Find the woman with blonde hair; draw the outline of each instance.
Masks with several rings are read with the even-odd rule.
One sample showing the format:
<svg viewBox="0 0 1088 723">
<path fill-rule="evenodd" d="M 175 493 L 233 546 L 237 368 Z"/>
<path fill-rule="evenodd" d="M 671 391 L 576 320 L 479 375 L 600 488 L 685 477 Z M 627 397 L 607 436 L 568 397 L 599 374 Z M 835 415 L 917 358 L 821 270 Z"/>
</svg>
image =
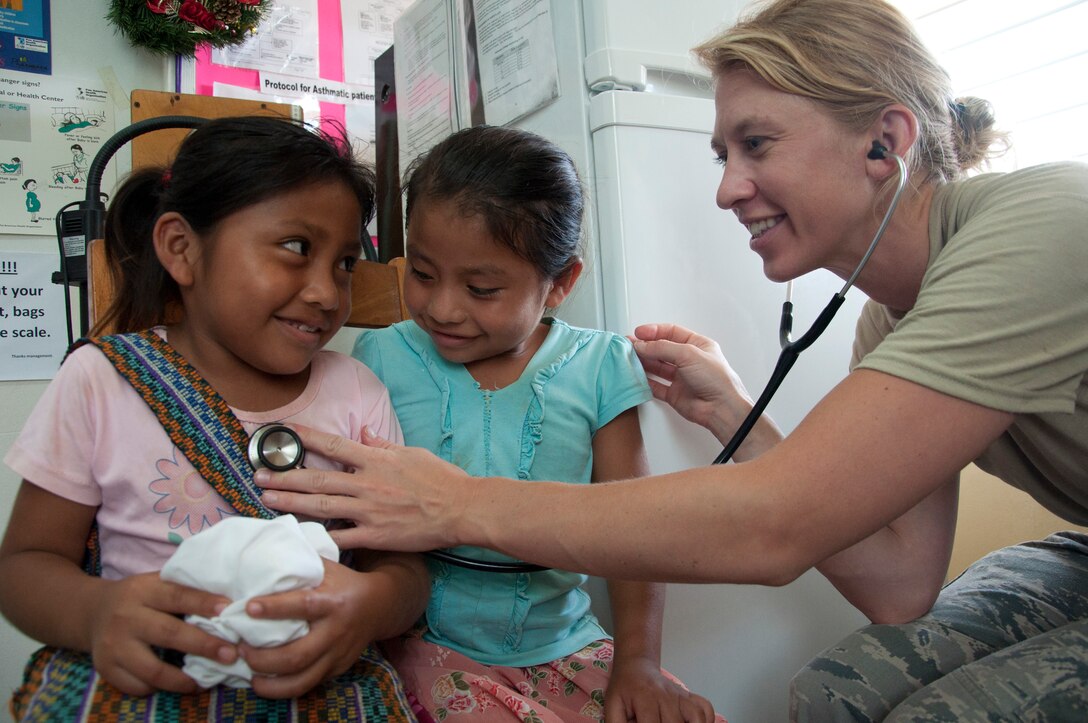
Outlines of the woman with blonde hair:
<svg viewBox="0 0 1088 723">
<path fill-rule="evenodd" d="M 715 200 L 746 226 L 769 279 L 783 282 L 822 267 L 849 279 L 870 297 L 857 324 L 850 374 L 786 437 L 764 416 L 729 464 L 589 487 L 473 478 L 423 452 L 376 442 L 371 448 L 308 432 L 303 438 L 356 469 L 354 474 L 299 472 L 261 476 L 268 504 L 279 509 L 349 518 L 358 524 L 339 541 L 376 548 L 417 549 L 474 543 L 546 565 L 623 578 L 783 585 L 814 566 L 875 623 L 827 650 L 794 679 L 791 712 L 796 720 L 1054 719 L 1088 711 L 1088 537 L 1072 532 L 994 552 L 942 590 L 955 529 L 959 471 L 973 461 L 1071 522 L 1088 524 L 1088 243 L 1088 166 L 1059 162 L 1006 173 L 969 175 L 1004 141 L 984 100 L 952 97 L 949 80 L 899 11 L 881 0 L 781 0 L 770 2 L 695 50 L 715 76 L 716 119 L 711 146 L 724 171 Z M 654 395 L 726 443 L 753 404 L 715 342 L 678 326 L 650 323 L 634 330 L 636 349 L 652 381 Z M 892 205 L 900 157 L 911 177 L 897 207 Z M 870 256 L 870 245 L 887 212 L 891 220 Z"/>
</svg>

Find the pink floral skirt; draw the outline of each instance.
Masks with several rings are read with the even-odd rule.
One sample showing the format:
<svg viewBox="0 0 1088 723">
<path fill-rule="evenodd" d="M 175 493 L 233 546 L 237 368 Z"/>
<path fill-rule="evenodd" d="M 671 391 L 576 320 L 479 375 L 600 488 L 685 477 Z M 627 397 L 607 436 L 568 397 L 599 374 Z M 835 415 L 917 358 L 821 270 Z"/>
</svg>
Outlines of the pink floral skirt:
<svg viewBox="0 0 1088 723">
<path fill-rule="evenodd" d="M 400 638 L 383 642 L 382 647 L 389 661 L 398 672 L 421 723 L 447 720 L 450 716 L 465 715 L 476 721 L 509 723 L 516 720 L 525 723 L 585 723 L 603 720 L 605 695 L 613 654 L 613 643 L 609 640 L 595 641 L 572 655 L 545 664 L 526 667 L 493 666 L 482 664 L 448 648 L 422 640 L 420 631 Z M 679 684 L 675 677 L 663 670 L 665 676 Z M 717 715 L 718 723 L 725 723 L 725 719 Z"/>
</svg>

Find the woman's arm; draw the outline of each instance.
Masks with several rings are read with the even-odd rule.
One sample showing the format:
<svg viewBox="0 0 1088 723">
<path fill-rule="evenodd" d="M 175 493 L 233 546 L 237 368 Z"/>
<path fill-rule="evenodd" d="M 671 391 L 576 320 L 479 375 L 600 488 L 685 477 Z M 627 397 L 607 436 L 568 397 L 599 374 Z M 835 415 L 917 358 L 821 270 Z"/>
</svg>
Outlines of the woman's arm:
<svg viewBox="0 0 1088 723">
<path fill-rule="evenodd" d="M 608 589 L 614 627 L 615 657 L 605 698 L 605 721 L 660 720 L 679 710 L 685 720 L 713 720 L 713 708 L 707 700 L 688 691 L 661 674 L 662 627 L 665 599 L 665 585 L 661 583 L 639 582 L 609 579 Z M 593 482 L 623 480 L 647 475 L 649 471 L 637 410 L 633 408 L 624 412 L 598 431 L 593 440 Z"/>
<path fill-rule="evenodd" d="M 856 544 L 818 564 L 817 568 L 846 599 L 875 623 L 895 624 L 913 620 L 930 610 L 946 577 L 955 532 L 959 484 L 956 476 L 888 525 Z"/>
<path fill-rule="evenodd" d="M 819 569 L 846 598 L 875 622 L 898 622 L 914 619 L 930 608 L 943 580 L 951 550 L 956 517 L 957 484 L 955 478 L 897 519 L 867 538 L 817 565 Z M 684 416 L 715 431 L 724 445 L 751 407 L 751 400 L 714 342 L 679 326 L 652 324 L 636 328 L 636 346 L 645 365 L 654 367 L 663 381 L 655 383 L 655 393 Z M 734 458 L 737 462 L 752 459 L 775 445 L 782 438 L 776 426 L 767 418 L 760 420 Z M 929 579 L 922 585 L 916 584 L 919 579 Z"/>
<path fill-rule="evenodd" d="M 257 476 L 261 486 L 307 493 L 278 492 L 264 498 L 271 507 L 307 514 L 353 519 L 358 527 L 336 533 L 342 544 L 375 548 L 425 549 L 463 544 L 483 546 L 552 566 L 629 579 L 785 584 L 817 564 L 873 534 L 933 493 L 976 457 L 1011 423 L 1012 415 L 951 397 L 902 379 L 871 370 L 857 370 L 830 392 L 787 439 L 748 463 L 698 468 L 661 476 L 584 487 L 555 483 L 524 484 L 500 478 L 473 478 L 424 451 L 367 440 L 384 448 L 368 447 L 304 429 L 302 439 L 316 451 L 357 468 L 355 474 L 302 470 Z"/>
<path fill-rule="evenodd" d="M 931 607 L 943 578 L 951 550 L 956 517 L 957 484 L 955 478 L 886 527 L 818 565 L 818 569 L 836 586 L 840 593 L 875 622 L 898 622 L 914 619 Z M 644 342 L 635 342 L 644 363 L 653 364 L 667 384 L 658 384 L 657 394 L 683 413 L 691 409 L 704 409 L 702 420 L 724 444 L 752 406 L 749 396 L 714 342 L 679 326 L 643 325 L 634 332 Z M 781 434 L 771 420 L 762 417 L 734 457 L 737 462 L 752 459 L 781 441 Z M 918 585 L 919 576 L 932 578 L 925 584 Z"/>
<path fill-rule="evenodd" d="M 161 581 L 156 573 L 134 576 L 115 582 L 85 574 L 80 566 L 96 509 L 67 500 L 24 481 L 19 491 L 0 550 L 0 611 L 20 630 L 43 643 L 91 653 L 97 670 L 111 683 L 129 694 L 144 695 L 159 689 L 180 692 L 196 691 L 196 684 L 179 669 L 160 660 L 150 648 L 154 645 L 231 663 L 237 658 L 234 647 L 180 620 L 177 615 L 196 614 L 212 618 L 229 601 L 219 596 Z"/>
</svg>

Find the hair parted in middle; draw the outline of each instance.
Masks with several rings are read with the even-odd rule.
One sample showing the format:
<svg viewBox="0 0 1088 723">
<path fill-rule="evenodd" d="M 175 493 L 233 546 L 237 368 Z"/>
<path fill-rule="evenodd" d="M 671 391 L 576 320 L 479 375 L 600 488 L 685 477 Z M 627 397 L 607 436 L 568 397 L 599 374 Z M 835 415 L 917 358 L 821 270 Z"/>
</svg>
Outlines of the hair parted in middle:
<svg viewBox="0 0 1088 723">
<path fill-rule="evenodd" d="M 414 161 L 406 174 L 406 225 L 410 226 L 412 213 L 422 203 L 429 201 L 454 202 L 465 216 L 478 215 L 482 217 L 492 237 L 532 264 L 547 279 L 556 279 L 578 259 L 581 240 L 584 196 L 581 182 L 571 157 L 551 141 L 528 131 L 505 127 L 482 125 L 461 130 L 449 136 Z"/>
</svg>

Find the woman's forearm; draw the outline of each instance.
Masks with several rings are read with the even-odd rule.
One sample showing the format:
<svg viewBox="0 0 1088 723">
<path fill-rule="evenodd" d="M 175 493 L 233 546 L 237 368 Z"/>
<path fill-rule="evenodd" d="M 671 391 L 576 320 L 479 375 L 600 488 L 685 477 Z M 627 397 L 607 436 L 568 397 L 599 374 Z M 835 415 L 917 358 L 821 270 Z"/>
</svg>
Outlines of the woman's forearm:
<svg viewBox="0 0 1088 723">
<path fill-rule="evenodd" d="M 759 417 L 742 444 L 733 455 L 732 461 L 737 462 L 749 461 L 761 455 L 782 441 L 784 436 L 774 420 L 765 414 Z M 739 425 L 723 419 L 715 418 L 708 426 L 709 431 L 715 436 L 724 447 L 730 442 Z"/>
<path fill-rule="evenodd" d="M 939 488 L 911 509 L 869 537 L 823 561 L 817 567 L 846 599 L 875 623 L 901 623 L 915 619 L 928 611 L 935 600 L 946 577 L 956 525 L 958 490 L 958 478 Z"/>
<path fill-rule="evenodd" d="M 918 504 L 983 451 L 1011 423 L 1012 415 L 976 405 L 879 372 L 859 371 L 837 386 L 787 438 L 752 460 L 738 464 L 708 466 L 661 476 L 585 485 L 475 477 L 423 450 L 399 447 L 367 437 L 367 446 L 311 430 L 299 430 L 307 446 L 356 470 L 351 474 L 307 469 L 275 474 L 262 469 L 255 477 L 270 507 L 300 514 L 354 520 L 354 528 L 332 532 L 342 547 L 421 550 L 465 544 L 489 547 L 526 560 L 614 579 L 785 584 L 816 564 L 870 536 Z"/>
<path fill-rule="evenodd" d="M 809 568 L 862 541 L 931 496 L 1010 424 L 1011 415 L 953 398 L 900 379 L 873 372 L 856 372 L 829 394 L 788 438 L 749 462 L 698 468 L 673 474 L 581 488 L 491 479 L 468 494 L 476 510 L 461 509 L 452 527 L 456 538 L 543 563 L 623 579 L 785 584 Z"/>
</svg>

